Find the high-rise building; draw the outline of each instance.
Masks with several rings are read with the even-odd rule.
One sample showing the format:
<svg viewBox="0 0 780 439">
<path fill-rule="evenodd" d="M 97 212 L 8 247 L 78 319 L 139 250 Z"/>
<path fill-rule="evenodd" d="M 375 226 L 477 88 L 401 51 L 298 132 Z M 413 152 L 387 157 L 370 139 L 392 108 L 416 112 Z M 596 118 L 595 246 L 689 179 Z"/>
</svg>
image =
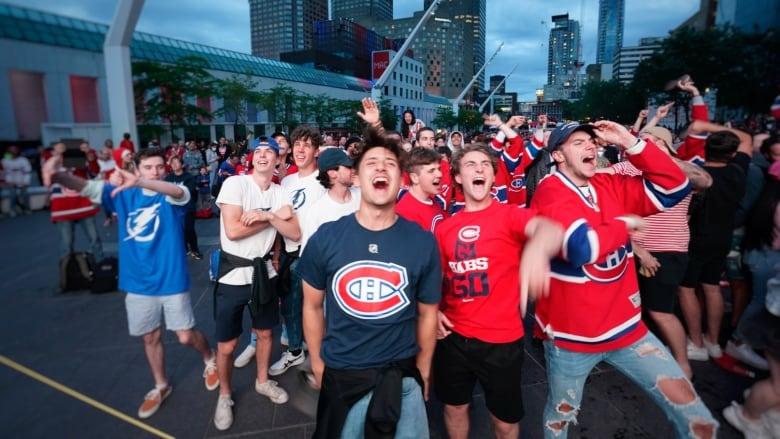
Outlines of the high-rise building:
<svg viewBox="0 0 780 439">
<path fill-rule="evenodd" d="M 550 32 L 548 54 L 548 78 L 544 95 L 546 100 L 571 99 L 575 97 L 578 84 L 578 71 L 581 66 L 580 55 L 580 26 L 578 21 L 570 19 L 568 14 L 552 16 L 553 28 Z"/>
<path fill-rule="evenodd" d="M 400 43 L 382 36 L 350 20 L 343 18 L 335 20 L 317 21 L 314 25 L 315 29 L 312 48 L 301 50 L 281 53 L 280 57 L 283 61 L 318 69 L 371 80 L 371 60 L 372 52 L 400 48 Z"/>
<path fill-rule="evenodd" d="M 621 47 L 623 42 L 623 30 L 625 10 L 624 0 L 599 0 L 598 42 L 597 43 L 597 64 L 611 63 L 614 56 Z"/>
<path fill-rule="evenodd" d="M 456 23 L 461 23 L 464 28 L 464 51 L 463 58 L 472 71 L 467 80 L 468 81 L 476 74 L 485 62 L 486 30 L 486 0 L 442 0 L 436 11 L 436 17 L 447 18 Z M 484 71 L 477 79 L 472 89 L 472 93 L 484 88 L 485 80 Z M 424 5 L 426 10 L 433 0 L 425 0 Z"/>
<path fill-rule="evenodd" d="M 392 20 L 393 16 L 393 4 L 392 0 L 332 0 L 332 19 L 337 20 L 342 18 L 357 21 L 366 19 L 379 20 Z"/>
<path fill-rule="evenodd" d="M 662 37 L 649 37 L 647 38 L 641 38 L 638 46 L 629 46 L 621 48 L 615 56 L 613 64 L 613 79 L 616 79 L 623 83 L 628 83 L 633 80 L 635 72 L 641 61 L 651 56 L 656 52 L 660 50 L 663 39 Z"/>
<path fill-rule="evenodd" d="M 328 0 L 249 0 L 250 10 L 250 23 L 252 54 L 261 57 L 280 60 L 280 53 L 311 48 L 313 39 L 315 21 L 328 19 Z"/>
<path fill-rule="evenodd" d="M 716 26 L 733 26 L 747 33 L 759 33 L 764 32 L 770 29 L 776 29 L 780 28 L 780 0 L 720 0 L 717 4 L 717 9 L 715 21 Z"/>
<path fill-rule="evenodd" d="M 426 93 L 451 98 L 458 96 L 474 74 L 471 64 L 464 56 L 465 48 L 463 23 L 439 16 L 438 14 L 429 20 L 411 44 L 410 48 L 414 54 L 414 58 L 422 62 L 425 70 L 424 83 Z M 363 24 L 377 33 L 393 40 L 402 40 L 406 39 L 425 11 L 418 11 L 411 17 L 387 21 L 379 21 L 363 20 Z"/>
<path fill-rule="evenodd" d="M 489 79 L 489 91 L 491 92 L 505 79 L 505 75 L 492 75 Z M 505 84 L 504 82 L 496 93 L 499 94 L 505 94 Z"/>
</svg>

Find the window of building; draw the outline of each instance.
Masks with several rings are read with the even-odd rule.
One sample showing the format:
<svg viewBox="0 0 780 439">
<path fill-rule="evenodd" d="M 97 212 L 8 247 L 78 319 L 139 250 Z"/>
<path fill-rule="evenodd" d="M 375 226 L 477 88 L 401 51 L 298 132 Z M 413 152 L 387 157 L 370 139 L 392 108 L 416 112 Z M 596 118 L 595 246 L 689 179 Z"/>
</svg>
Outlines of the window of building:
<svg viewBox="0 0 780 439">
<path fill-rule="evenodd" d="M 96 123 L 100 122 L 100 109 L 98 101 L 97 78 L 93 77 L 75 76 L 70 76 L 71 97 L 73 112 L 73 119 L 75 123 Z"/>
<path fill-rule="evenodd" d="M 32 140 L 41 138 L 40 124 L 48 120 L 45 94 L 43 80 L 43 73 L 24 71 L 12 70 L 8 73 L 14 114 L 16 121 L 17 135 L 20 140 Z"/>
</svg>

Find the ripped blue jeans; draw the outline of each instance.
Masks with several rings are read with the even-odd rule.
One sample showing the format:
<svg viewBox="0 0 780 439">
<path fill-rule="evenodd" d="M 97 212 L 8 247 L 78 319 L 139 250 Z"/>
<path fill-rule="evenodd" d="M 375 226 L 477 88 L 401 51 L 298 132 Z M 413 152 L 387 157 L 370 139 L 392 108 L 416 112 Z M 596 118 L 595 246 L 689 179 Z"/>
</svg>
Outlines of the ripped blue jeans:
<svg viewBox="0 0 780 439">
<path fill-rule="evenodd" d="M 544 411 L 544 438 L 566 438 L 569 425 L 576 422 L 582 399 L 585 382 L 592 369 L 601 361 L 610 364 L 634 382 L 652 398 L 672 423 L 678 438 L 715 438 L 718 424 L 668 350 L 652 333 L 649 333 L 631 345 L 621 349 L 600 353 L 580 353 L 556 347 L 549 341 L 544 342 L 548 381 L 548 396 Z"/>
</svg>

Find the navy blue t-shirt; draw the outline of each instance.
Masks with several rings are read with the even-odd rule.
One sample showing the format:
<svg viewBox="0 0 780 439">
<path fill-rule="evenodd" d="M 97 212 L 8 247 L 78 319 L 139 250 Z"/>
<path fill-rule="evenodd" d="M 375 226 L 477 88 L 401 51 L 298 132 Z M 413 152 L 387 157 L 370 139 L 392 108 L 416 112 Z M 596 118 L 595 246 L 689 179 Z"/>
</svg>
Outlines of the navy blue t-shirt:
<svg viewBox="0 0 780 439">
<path fill-rule="evenodd" d="M 441 297 L 441 270 L 438 249 L 432 234 L 421 229 L 418 225 L 400 217 L 390 228 L 380 231 L 371 231 L 361 226 L 354 215 L 347 215 L 336 221 L 322 225 L 310 239 L 296 269 L 301 278 L 314 288 L 326 291 L 326 333 L 322 343 L 321 356 L 327 367 L 338 369 L 358 369 L 378 367 L 393 361 L 413 357 L 418 351 L 416 339 L 417 303 L 438 304 Z"/>
</svg>

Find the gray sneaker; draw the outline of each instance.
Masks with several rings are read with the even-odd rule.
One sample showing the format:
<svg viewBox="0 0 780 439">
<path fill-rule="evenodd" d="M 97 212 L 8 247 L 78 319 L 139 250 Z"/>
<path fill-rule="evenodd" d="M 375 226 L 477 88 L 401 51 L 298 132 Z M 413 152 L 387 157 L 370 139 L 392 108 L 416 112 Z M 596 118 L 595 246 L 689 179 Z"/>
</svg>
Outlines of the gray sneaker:
<svg viewBox="0 0 780 439">
<path fill-rule="evenodd" d="M 287 350 L 282 353 L 281 358 L 270 367 L 268 373 L 271 376 L 277 376 L 282 374 L 287 371 L 291 367 L 299 365 L 303 363 L 305 359 L 305 355 L 302 349 L 297 356 L 291 353 L 291 351 Z"/>
</svg>

